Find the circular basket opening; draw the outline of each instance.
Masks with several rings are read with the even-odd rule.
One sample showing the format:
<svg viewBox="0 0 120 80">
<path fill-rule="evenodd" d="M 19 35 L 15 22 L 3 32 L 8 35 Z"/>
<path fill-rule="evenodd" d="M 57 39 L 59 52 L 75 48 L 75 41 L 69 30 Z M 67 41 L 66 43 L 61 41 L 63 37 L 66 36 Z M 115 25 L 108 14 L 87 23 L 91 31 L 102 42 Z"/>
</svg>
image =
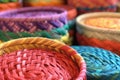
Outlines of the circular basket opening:
<svg viewBox="0 0 120 80">
<path fill-rule="evenodd" d="M 0 60 L 0 73 L 1 79 L 7 79 L 5 80 L 15 79 L 19 79 L 26 80 L 30 79 L 43 80 L 54 80 L 52 79 L 59 80 L 85 80 L 86 67 L 83 59 L 80 55 L 79 56 L 75 50 L 66 45 L 49 39 L 43 38 L 22 38 L 20 39 L 12 40 L 1 44 L 0 47 L 0 55 L 1 53 Z"/>
</svg>

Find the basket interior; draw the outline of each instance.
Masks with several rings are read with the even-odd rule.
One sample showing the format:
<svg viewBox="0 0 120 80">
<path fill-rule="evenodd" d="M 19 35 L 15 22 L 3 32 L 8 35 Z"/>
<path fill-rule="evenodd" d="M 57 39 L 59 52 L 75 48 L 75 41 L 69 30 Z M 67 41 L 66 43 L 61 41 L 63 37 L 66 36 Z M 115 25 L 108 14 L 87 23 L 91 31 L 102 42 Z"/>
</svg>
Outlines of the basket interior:
<svg viewBox="0 0 120 80">
<path fill-rule="evenodd" d="M 78 62 L 76 62 L 75 58 L 72 58 L 71 53 L 72 51 L 73 53 L 72 49 L 69 49 L 69 47 L 62 47 L 64 44 L 60 43 L 61 44 L 55 44 L 55 41 L 47 41 L 43 39 L 42 41 L 42 39 L 36 43 L 36 39 L 31 40 L 33 41 L 26 39 L 26 41 L 24 38 L 23 41 L 20 41 L 20 43 L 13 42 L 15 41 L 13 40 L 10 44 L 6 43 L 7 44 L 3 43 L 0 48 L 0 52 L 2 56 L 0 56 L 1 74 L 0 74 L 3 78 L 7 77 L 7 79 L 10 79 L 10 77 L 16 79 L 16 78 L 21 79 L 32 79 L 30 78 L 39 79 L 37 78 L 46 79 L 58 79 L 59 76 L 59 79 L 68 80 L 74 80 L 78 77 L 80 72 L 79 70 L 80 65 L 78 65 Z M 40 65 L 43 65 L 43 67 L 40 67 Z M 5 71 L 6 68 L 9 71 Z M 13 71 L 15 75 L 16 74 L 14 77 L 13 73 Z M 78 57 L 77 56 L 78 61 L 79 61 Z M 6 65 L 6 67 L 3 66 Z M 28 64 L 29 66 L 29 67 L 27 66 Z M 18 41 L 20 40 L 19 38 Z M 9 53 L 11 54 L 6 54 Z M 5 65 L 4 63 L 5 60 Z M 17 78 L 16 76 L 17 74 Z M 33 76 L 34 74 L 34 78 Z M 25 43 L 24 41 L 25 40 Z M 30 51 L 32 52 L 29 52 Z M 39 53 L 40 52 L 42 53 Z M 9 67 L 10 66 L 12 67 Z M 7 75 L 4 75 L 5 74 Z"/>
</svg>

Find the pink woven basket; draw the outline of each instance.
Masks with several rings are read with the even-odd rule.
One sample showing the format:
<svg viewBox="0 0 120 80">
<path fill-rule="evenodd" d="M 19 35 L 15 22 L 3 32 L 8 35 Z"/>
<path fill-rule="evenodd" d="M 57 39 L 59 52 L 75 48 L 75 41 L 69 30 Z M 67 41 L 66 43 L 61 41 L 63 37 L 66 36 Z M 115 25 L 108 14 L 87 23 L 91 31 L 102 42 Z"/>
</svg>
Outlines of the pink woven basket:
<svg viewBox="0 0 120 80">
<path fill-rule="evenodd" d="M 44 38 L 40 38 L 36 37 L 37 38 L 30 37 L 32 38 L 22 38 L 14 40 L 9 41 L 1 44 L 0 47 L 0 80 L 86 80 L 86 66 L 85 62 L 81 56 L 73 49 L 66 45 L 62 43 L 57 42 L 49 39 Z"/>
</svg>

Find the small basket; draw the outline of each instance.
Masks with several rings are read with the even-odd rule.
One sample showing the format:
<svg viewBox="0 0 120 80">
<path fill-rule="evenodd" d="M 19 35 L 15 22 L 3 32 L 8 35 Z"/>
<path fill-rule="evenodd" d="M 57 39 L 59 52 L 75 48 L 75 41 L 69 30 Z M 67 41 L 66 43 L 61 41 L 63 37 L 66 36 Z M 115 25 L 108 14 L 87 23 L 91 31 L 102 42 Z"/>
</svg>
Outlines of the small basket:
<svg viewBox="0 0 120 80">
<path fill-rule="evenodd" d="M 72 48 L 74 48 L 85 60 L 87 67 L 87 79 L 90 80 L 119 80 L 120 78 L 120 57 L 114 53 L 111 52 L 103 49 L 89 46 L 72 46 Z"/>
<path fill-rule="evenodd" d="M 0 47 L 0 66 L 0 78 L 1 80 L 5 79 L 10 80 L 10 79 L 15 80 L 13 79 L 22 80 L 27 80 L 31 79 L 38 80 L 45 80 L 43 79 L 50 80 L 54 80 L 52 79 L 59 80 L 86 80 L 86 76 L 85 78 L 86 72 L 86 66 L 84 61 L 82 57 L 73 49 L 66 45 L 46 38 L 31 37 L 33 38 L 22 38 L 9 41 L 1 44 Z M 31 50 L 37 50 L 34 52 L 28 52 Z M 72 78 L 71 79 L 67 79 L 69 76 L 70 78 L 72 74 Z M 38 53 L 41 50 L 42 55 Z M 5 62 L 5 64 L 1 64 Z M 78 74 L 74 74 L 78 72 Z M 65 73 L 61 72 L 64 71 Z M 71 74 L 69 75 L 67 74 Z M 61 64 L 63 65 L 60 65 Z M 73 64 L 75 65 L 72 65 Z"/>
<path fill-rule="evenodd" d="M 117 54 L 120 55 L 120 30 L 115 29 L 103 28 L 91 26 L 84 24 L 84 20 L 89 18 L 100 17 L 111 17 L 120 18 L 120 17 L 119 13 L 105 12 L 96 12 L 94 13 L 90 13 L 84 14 L 78 17 L 76 21 L 77 21 L 77 32 L 76 37 L 79 44 L 80 45 L 86 45 L 98 47 L 106 49 L 112 51 Z"/>
</svg>

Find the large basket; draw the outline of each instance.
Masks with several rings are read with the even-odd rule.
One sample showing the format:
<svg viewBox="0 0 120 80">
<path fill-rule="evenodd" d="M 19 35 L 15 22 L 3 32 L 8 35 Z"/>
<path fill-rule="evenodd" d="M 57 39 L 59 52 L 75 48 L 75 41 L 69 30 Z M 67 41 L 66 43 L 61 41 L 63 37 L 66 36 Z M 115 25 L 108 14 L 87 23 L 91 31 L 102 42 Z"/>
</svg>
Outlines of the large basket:
<svg viewBox="0 0 120 80">
<path fill-rule="evenodd" d="M 74 48 L 81 56 L 82 54 L 82 56 L 85 60 L 87 67 L 87 79 L 90 80 L 119 80 L 120 78 L 120 66 L 119 68 L 120 64 L 120 57 L 117 55 L 109 51 L 99 48 L 88 46 L 72 46 L 72 48 Z"/>
<path fill-rule="evenodd" d="M 77 37 L 76 37 L 79 44 L 80 45 L 87 45 L 94 46 L 106 49 L 114 52 L 120 55 L 120 30 L 114 29 L 105 28 L 95 27 L 84 24 L 84 20 L 88 18 L 99 17 L 113 17 L 120 18 L 120 17 L 119 13 L 105 12 L 98 12 L 96 13 L 90 13 L 84 14 L 78 17 L 77 20 Z"/>
<path fill-rule="evenodd" d="M 13 79 L 12 80 L 16 79 L 19 80 L 27 80 L 31 79 L 35 80 L 45 80 L 43 79 L 49 80 L 47 79 L 51 80 L 55 79 L 56 80 L 84 80 L 86 79 L 85 74 L 86 76 L 86 66 L 84 61 L 82 57 L 73 49 L 66 45 L 46 38 L 34 37 L 30 38 L 22 38 L 9 41 L 1 44 L 0 47 L 0 66 L 0 79 L 2 80 L 4 79 L 9 80 Z M 75 78 L 67 79 L 67 77 L 71 77 L 67 75 L 70 74 Z M 39 50 L 43 50 L 42 55 L 38 54 Z M 36 50 L 36 52 L 29 52 L 30 50 Z M 76 75 L 74 74 L 78 72 L 78 74 Z M 76 67 L 76 70 L 73 68 Z M 50 59 L 50 62 L 46 62 L 49 61 Z M 4 63 L 5 61 L 5 64 L 1 64 Z M 61 72 L 64 71 L 65 73 Z M 28 50 L 29 50 L 28 53 L 27 50 Z M 47 54 L 44 53 L 48 52 L 47 53 Z M 21 53 L 22 52 L 24 53 Z M 61 64 L 63 65 L 60 65 Z M 72 65 L 73 64 L 75 65 Z"/>
</svg>

